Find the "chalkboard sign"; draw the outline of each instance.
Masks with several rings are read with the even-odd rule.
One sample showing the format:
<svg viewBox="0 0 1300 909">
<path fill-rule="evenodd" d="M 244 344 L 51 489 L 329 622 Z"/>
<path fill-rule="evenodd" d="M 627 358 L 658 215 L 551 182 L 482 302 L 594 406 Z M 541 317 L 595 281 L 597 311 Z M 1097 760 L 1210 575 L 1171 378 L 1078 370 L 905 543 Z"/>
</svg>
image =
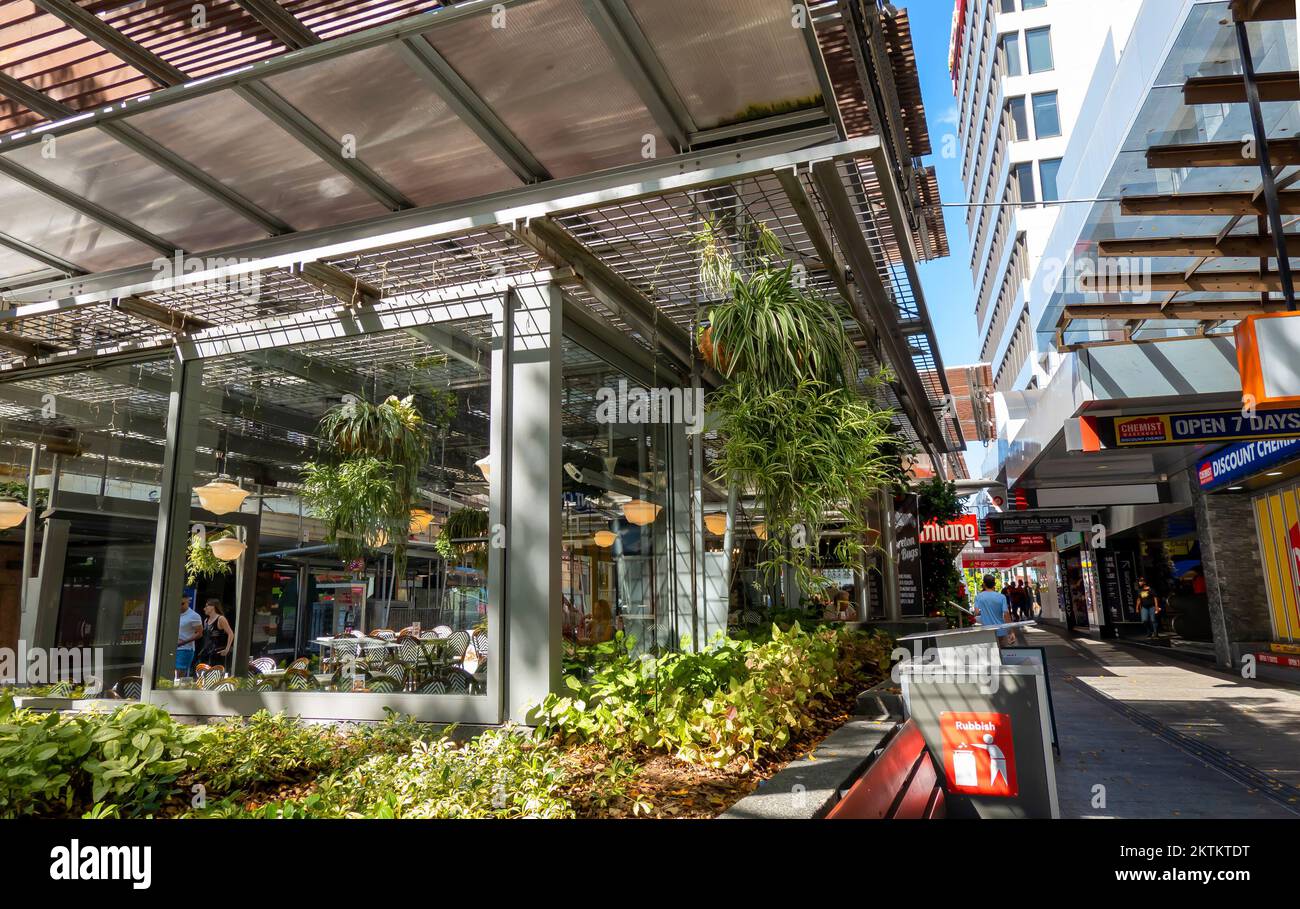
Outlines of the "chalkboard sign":
<svg viewBox="0 0 1300 909">
<path fill-rule="evenodd" d="M 895 523 L 895 557 L 898 575 L 900 616 L 924 616 L 923 585 L 920 546 L 919 495 L 905 494 L 896 498 Z"/>
</svg>

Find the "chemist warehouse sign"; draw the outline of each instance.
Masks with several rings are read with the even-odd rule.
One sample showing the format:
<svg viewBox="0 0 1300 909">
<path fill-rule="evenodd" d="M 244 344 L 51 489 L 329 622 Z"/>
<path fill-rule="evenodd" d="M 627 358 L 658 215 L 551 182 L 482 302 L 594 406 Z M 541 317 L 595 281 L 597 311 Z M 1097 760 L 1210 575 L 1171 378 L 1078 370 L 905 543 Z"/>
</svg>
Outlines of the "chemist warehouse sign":
<svg viewBox="0 0 1300 909">
<path fill-rule="evenodd" d="M 1254 441 L 1232 445 L 1222 449 L 1200 463 L 1198 470 L 1199 483 L 1202 489 L 1210 490 L 1248 477 L 1269 467 L 1300 456 L 1300 438 L 1294 439 Z"/>
<path fill-rule="evenodd" d="M 1137 446 L 1287 439 L 1300 438 L 1300 409 L 1291 408 L 1244 413 L 1242 409 L 1116 417 L 1080 417 L 1085 450 Z"/>
</svg>

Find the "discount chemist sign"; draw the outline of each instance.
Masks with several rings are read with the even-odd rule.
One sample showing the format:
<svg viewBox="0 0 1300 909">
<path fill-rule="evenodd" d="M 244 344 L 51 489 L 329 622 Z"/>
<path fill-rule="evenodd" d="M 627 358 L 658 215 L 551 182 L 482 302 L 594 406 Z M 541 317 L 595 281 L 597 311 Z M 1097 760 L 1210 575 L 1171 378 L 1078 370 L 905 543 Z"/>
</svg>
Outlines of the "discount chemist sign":
<svg viewBox="0 0 1300 909">
<path fill-rule="evenodd" d="M 1225 410 L 1101 418 L 1084 416 L 1085 425 L 1092 431 L 1097 448 L 1204 443 L 1295 438 L 1300 436 L 1300 408 L 1249 411 Z"/>
</svg>

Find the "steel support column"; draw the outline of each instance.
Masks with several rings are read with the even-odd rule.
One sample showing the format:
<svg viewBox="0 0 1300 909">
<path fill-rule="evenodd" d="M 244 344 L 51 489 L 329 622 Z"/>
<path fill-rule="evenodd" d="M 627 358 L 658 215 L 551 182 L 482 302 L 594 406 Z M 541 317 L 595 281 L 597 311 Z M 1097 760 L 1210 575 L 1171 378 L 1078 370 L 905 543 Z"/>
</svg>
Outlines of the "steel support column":
<svg viewBox="0 0 1300 909">
<path fill-rule="evenodd" d="M 198 401 L 202 383 L 203 362 L 177 356 L 173 361 L 172 384 L 168 399 L 164 458 L 160 483 L 158 521 L 150 586 L 142 677 L 142 700 L 148 700 L 160 673 L 171 674 L 177 643 L 176 623 L 179 615 L 177 605 L 184 589 L 186 544 L 190 529 L 192 483 L 200 417 Z"/>
</svg>

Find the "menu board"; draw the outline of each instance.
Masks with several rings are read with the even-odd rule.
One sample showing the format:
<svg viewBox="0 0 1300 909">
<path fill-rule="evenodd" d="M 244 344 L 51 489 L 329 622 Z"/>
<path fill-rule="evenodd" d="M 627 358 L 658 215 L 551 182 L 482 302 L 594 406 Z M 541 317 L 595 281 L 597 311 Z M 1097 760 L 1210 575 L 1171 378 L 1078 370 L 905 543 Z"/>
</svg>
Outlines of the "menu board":
<svg viewBox="0 0 1300 909">
<path fill-rule="evenodd" d="M 895 518 L 895 557 L 898 575 L 900 616 L 924 616 L 923 585 L 920 546 L 919 495 L 905 494 L 896 499 Z"/>
</svg>

